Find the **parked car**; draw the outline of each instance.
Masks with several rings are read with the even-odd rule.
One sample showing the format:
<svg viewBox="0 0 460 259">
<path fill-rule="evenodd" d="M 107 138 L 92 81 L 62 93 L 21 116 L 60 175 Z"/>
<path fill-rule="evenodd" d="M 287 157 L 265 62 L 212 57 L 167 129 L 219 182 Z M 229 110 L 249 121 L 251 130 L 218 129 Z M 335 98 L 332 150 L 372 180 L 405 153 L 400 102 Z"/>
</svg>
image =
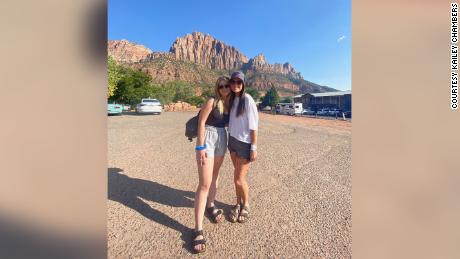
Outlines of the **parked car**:
<svg viewBox="0 0 460 259">
<path fill-rule="evenodd" d="M 273 109 L 269 106 L 264 107 L 262 110 L 265 111 L 270 111 Z"/>
<path fill-rule="evenodd" d="M 336 116 L 341 115 L 340 110 L 338 109 L 332 109 L 328 111 L 328 115 L 331 116 Z"/>
<path fill-rule="evenodd" d="M 157 114 L 161 114 L 162 110 L 162 106 L 159 100 L 155 99 L 147 98 L 145 98 L 141 100 L 141 102 L 136 107 L 136 113 L 142 114 L 149 113 Z"/>
<path fill-rule="evenodd" d="M 123 111 L 128 111 L 132 108 L 131 107 L 130 105 L 123 105 Z"/>
<path fill-rule="evenodd" d="M 316 113 L 316 115 L 323 116 L 327 116 L 329 113 L 329 109 L 325 108 L 324 108 L 320 110 Z"/>
<path fill-rule="evenodd" d="M 315 115 L 316 114 L 315 111 L 314 111 L 310 109 L 305 109 L 302 111 L 302 115 Z"/>
<path fill-rule="evenodd" d="M 117 104 L 113 103 L 112 104 L 108 104 L 107 108 L 108 114 L 109 115 L 121 115 L 123 111 L 123 106 L 121 104 Z"/>
</svg>

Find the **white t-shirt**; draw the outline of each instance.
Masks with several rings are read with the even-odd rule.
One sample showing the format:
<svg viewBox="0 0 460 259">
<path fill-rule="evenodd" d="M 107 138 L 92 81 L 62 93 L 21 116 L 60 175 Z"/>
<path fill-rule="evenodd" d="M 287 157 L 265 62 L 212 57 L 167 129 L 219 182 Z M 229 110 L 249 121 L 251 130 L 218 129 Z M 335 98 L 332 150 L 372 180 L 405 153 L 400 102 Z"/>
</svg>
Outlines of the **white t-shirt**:
<svg viewBox="0 0 460 259">
<path fill-rule="evenodd" d="M 239 97 L 235 97 L 230 113 L 229 128 L 229 135 L 235 138 L 240 141 L 251 144 L 250 130 L 258 130 L 258 111 L 255 103 L 253 99 L 249 94 L 245 93 L 245 110 L 243 114 L 237 117 L 236 114 L 239 101 Z"/>
</svg>

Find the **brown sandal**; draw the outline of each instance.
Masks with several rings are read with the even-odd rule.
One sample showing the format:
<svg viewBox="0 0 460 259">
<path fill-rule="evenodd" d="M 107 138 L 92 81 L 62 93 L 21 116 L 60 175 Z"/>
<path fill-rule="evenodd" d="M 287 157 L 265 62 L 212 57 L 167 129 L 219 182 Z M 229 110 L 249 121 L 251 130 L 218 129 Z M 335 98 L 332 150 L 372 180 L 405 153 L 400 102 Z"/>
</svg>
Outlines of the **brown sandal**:
<svg viewBox="0 0 460 259">
<path fill-rule="evenodd" d="M 240 212 L 238 219 L 238 222 L 243 223 L 247 222 L 249 218 L 249 207 L 245 205 L 244 205 Z"/>
<path fill-rule="evenodd" d="M 230 222 L 234 223 L 237 222 L 240 212 L 240 204 L 235 205 L 231 210 L 230 209 L 229 218 Z"/>
<path fill-rule="evenodd" d="M 222 222 L 223 218 L 222 215 L 219 220 L 218 218 L 219 216 L 224 214 L 222 209 L 218 209 L 214 206 L 213 206 L 211 207 L 206 208 L 206 212 L 208 216 L 213 222 L 217 224 L 218 223 Z"/>
<path fill-rule="evenodd" d="M 202 253 L 206 251 L 206 241 L 203 234 L 203 230 L 199 230 L 199 231 L 194 230 L 193 232 L 192 241 L 193 251 L 196 253 Z M 202 249 L 199 250 L 195 249 L 195 245 L 196 246 L 200 244 Z M 203 235 L 203 239 L 196 240 L 197 237 L 201 235 L 202 237 Z"/>
</svg>

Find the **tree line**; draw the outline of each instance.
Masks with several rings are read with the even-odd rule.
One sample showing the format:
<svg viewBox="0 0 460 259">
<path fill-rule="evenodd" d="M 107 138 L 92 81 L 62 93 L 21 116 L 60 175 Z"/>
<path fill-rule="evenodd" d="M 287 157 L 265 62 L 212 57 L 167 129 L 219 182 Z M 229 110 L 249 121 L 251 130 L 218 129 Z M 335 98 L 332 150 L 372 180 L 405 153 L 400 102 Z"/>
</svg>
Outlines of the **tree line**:
<svg viewBox="0 0 460 259">
<path fill-rule="evenodd" d="M 113 102 L 134 105 L 140 102 L 142 98 L 148 98 L 148 97 L 157 99 L 163 104 L 168 104 L 173 102 L 182 101 L 199 106 L 205 102 L 206 98 L 215 94 L 211 85 L 192 85 L 185 82 L 175 81 L 163 83 L 153 83 L 151 76 L 143 72 L 117 64 L 115 60 L 109 56 L 108 59 L 108 101 Z M 197 87 L 201 87 L 202 95 L 200 96 L 196 96 Z"/>
<path fill-rule="evenodd" d="M 153 83 L 151 76 L 143 72 L 117 64 L 115 60 L 109 56 L 108 59 L 108 84 L 107 97 L 109 102 L 113 102 L 134 105 L 140 102 L 142 98 L 147 98 L 149 97 L 157 99 L 163 104 L 168 104 L 173 102 L 182 101 L 200 107 L 209 97 L 214 95 L 214 86 L 205 84 L 197 85 L 193 85 L 187 82 L 175 81 L 163 83 Z M 268 106 L 273 107 L 279 102 L 280 98 L 275 86 L 268 90 L 265 96 L 261 97 L 257 89 L 248 86 L 245 91 L 252 96 L 256 101 L 260 99 L 262 108 Z M 197 97 L 196 93 L 198 87 L 201 88 L 201 95 Z"/>
</svg>

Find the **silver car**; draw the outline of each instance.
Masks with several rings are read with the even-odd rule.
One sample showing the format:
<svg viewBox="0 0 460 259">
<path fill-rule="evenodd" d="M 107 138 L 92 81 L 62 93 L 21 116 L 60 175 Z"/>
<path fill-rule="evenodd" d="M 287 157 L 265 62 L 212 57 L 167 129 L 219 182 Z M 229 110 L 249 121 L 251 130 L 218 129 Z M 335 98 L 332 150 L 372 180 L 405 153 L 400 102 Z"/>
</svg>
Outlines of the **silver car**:
<svg viewBox="0 0 460 259">
<path fill-rule="evenodd" d="M 320 110 L 316 113 L 316 114 L 320 116 L 327 116 L 329 112 L 329 109 L 322 109 Z"/>
<path fill-rule="evenodd" d="M 339 110 L 337 109 L 331 109 L 330 111 L 329 109 L 328 115 L 331 116 L 336 116 L 341 114 Z"/>
<path fill-rule="evenodd" d="M 162 110 L 162 106 L 159 100 L 155 99 L 147 98 L 145 98 L 141 100 L 141 102 L 136 107 L 136 113 L 143 114 L 148 113 L 157 114 L 161 114 Z"/>
<path fill-rule="evenodd" d="M 316 114 L 315 111 L 309 109 L 305 109 L 302 111 L 302 115 L 315 115 Z"/>
</svg>

